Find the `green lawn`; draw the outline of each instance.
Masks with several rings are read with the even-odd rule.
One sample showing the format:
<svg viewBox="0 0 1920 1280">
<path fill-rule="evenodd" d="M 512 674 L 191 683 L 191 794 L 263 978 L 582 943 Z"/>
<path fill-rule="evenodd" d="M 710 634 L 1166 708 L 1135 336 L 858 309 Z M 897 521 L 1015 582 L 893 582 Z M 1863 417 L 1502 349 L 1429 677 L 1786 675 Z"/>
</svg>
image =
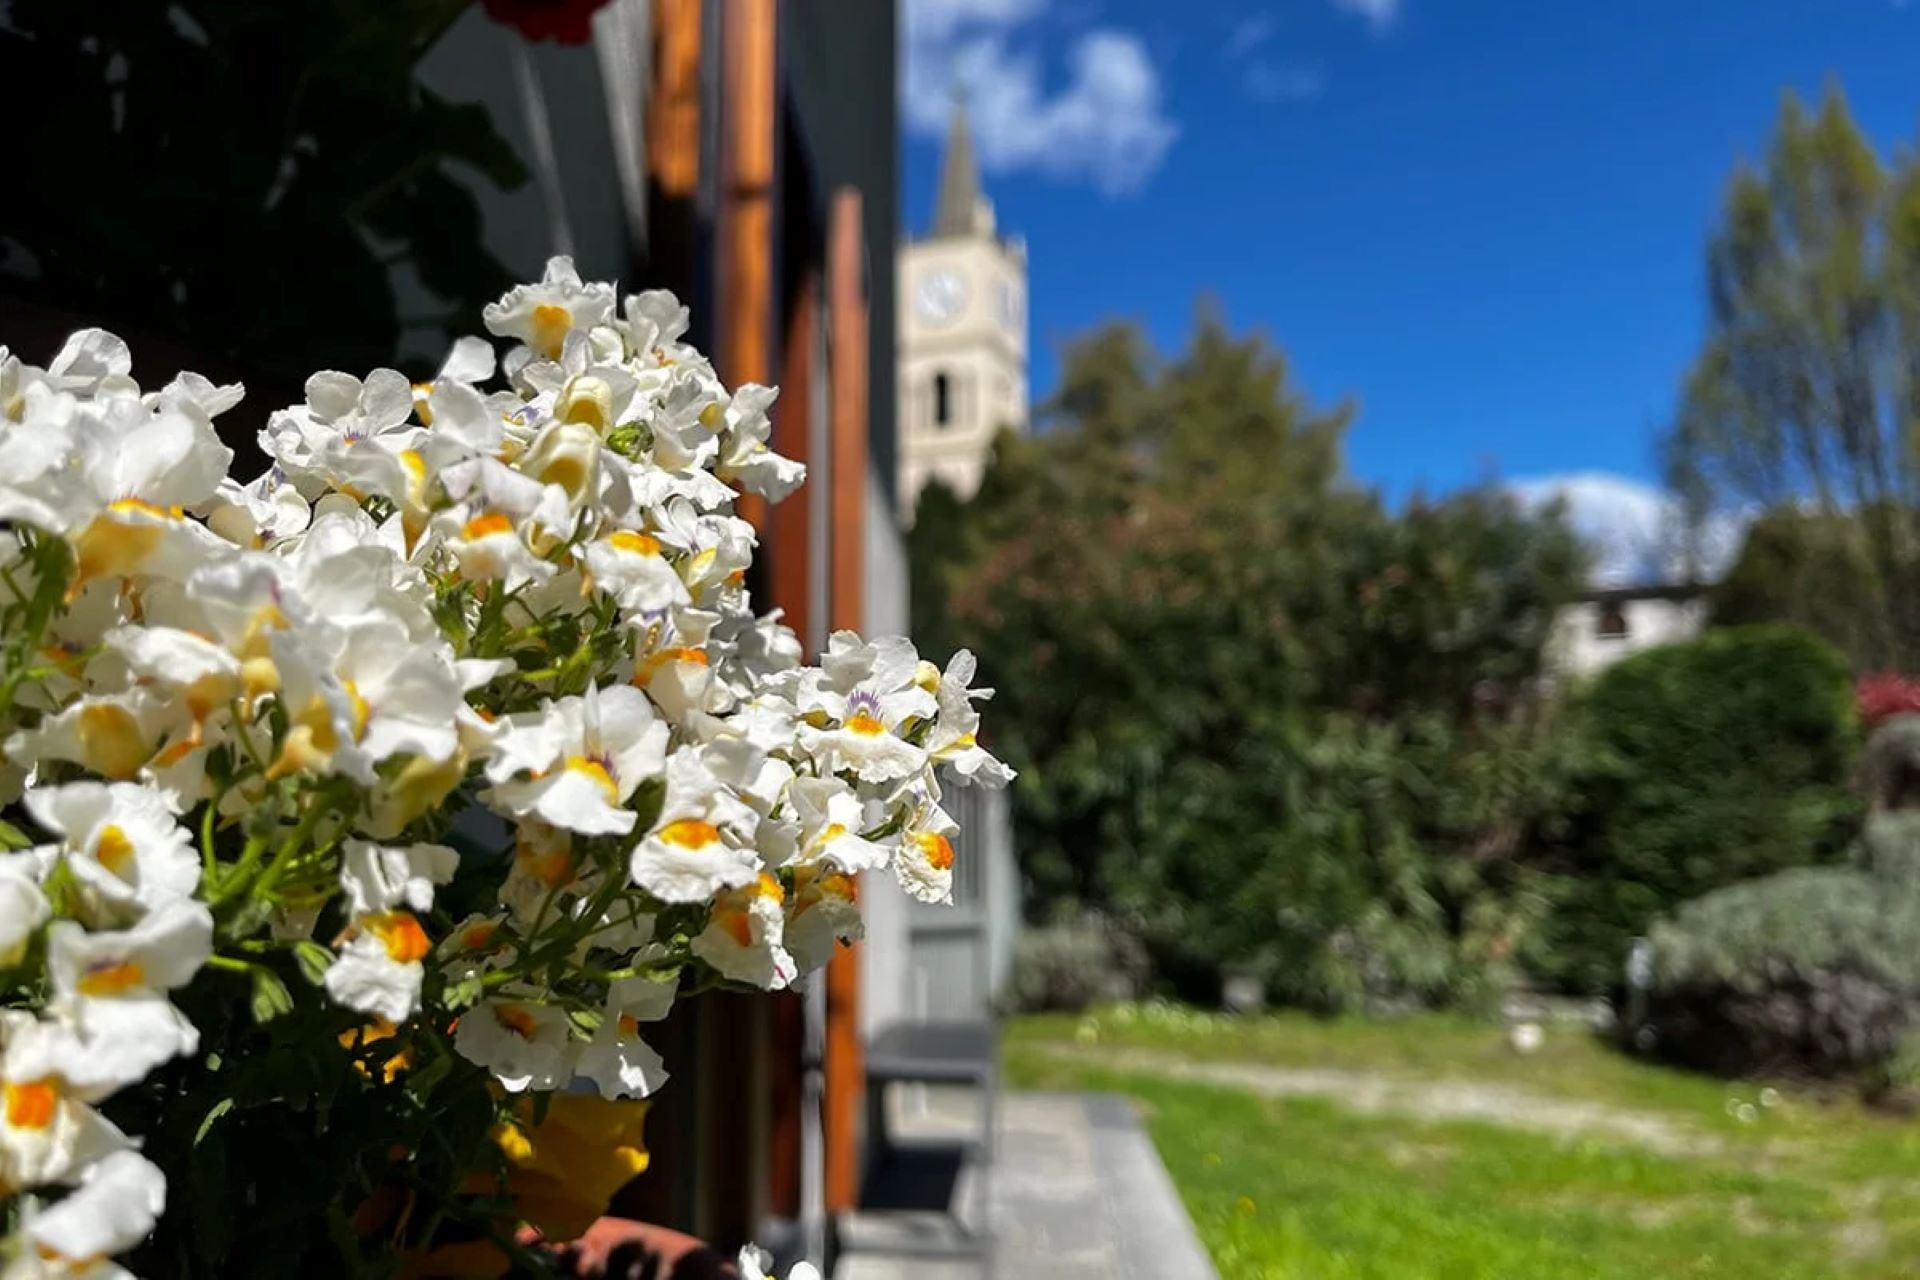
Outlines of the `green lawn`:
<svg viewBox="0 0 1920 1280">
<path fill-rule="evenodd" d="M 1007 1031 L 1007 1074 L 1016 1087 L 1111 1090 L 1138 1098 L 1156 1142 L 1223 1277 L 1229 1280 L 1433 1280 L 1709 1277 L 1767 1280 L 1920 1277 L 1920 1124 L 1877 1114 L 1851 1103 L 1666 1071 L 1616 1054 L 1578 1029 L 1551 1030 L 1540 1054 L 1512 1055 L 1497 1028 L 1436 1015 L 1383 1023 L 1315 1020 L 1292 1014 L 1236 1021 L 1163 1008 L 1107 1010 L 1095 1018 L 1022 1018 Z M 1681 1144 L 1663 1154 L 1612 1135 L 1570 1138 L 1486 1122 L 1423 1118 L 1416 1109 L 1363 1114 L 1326 1097 L 1265 1097 L 1241 1088 L 1166 1079 L 1155 1064 L 1176 1056 L 1182 1060 L 1354 1071 L 1407 1083 L 1442 1080 L 1505 1084 L 1542 1097 L 1628 1109 L 1664 1120 Z"/>
</svg>

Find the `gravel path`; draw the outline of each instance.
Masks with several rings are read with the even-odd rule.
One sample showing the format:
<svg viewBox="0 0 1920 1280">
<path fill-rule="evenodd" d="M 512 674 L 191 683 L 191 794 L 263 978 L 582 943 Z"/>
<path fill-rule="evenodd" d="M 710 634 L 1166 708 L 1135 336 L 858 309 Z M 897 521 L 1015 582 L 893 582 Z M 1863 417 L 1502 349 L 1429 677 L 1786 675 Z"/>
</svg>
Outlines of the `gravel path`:
<svg viewBox="0 0 1920 1280">
<path fill-rule="evenodd" d="M 1689 1157 L 1715 1155 L 1725 1149 L 1721 1141 L 1662 1115 L 1587 1101 L 1562 1098 L 1503 1083 L 1425 1080 L 1342 1069 L 1297 1068 L 1242 1062 L 1199 1062 L 1148 1050 L 1102 1048 L 1095 1050 L 1073 1045 L 1046 1045 L 1048 1054 L 1107 1069 L 1237 1088 L 1268 1097 L 1326 1097 L 1358 1112 L 1406 1114 L 1426 1119 L 1477 1121 L 1572 1138 L 1596 1138 L 1623 1141 L 1663 1155 Z"/>
</svg>

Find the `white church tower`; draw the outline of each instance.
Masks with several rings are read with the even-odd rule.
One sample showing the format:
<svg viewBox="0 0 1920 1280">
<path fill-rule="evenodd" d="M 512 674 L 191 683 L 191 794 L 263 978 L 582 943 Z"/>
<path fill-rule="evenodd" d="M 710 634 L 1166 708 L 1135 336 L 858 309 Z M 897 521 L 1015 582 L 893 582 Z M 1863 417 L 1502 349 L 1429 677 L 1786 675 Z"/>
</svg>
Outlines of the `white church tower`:
<svg viewBox="0 0 1920 1280">
<path fill-rule="evenodd" d="M 982 193 L 964 103 L 955 101 L 932 228 L 927 236 L 907 241 L 899 252 L 899 493 L 902 511 L 911 512 L 921 488 L 936 478 L 966 499 L 978 489 L 994 438 L 1002 429 L 1029 430 L 1026 251 L 1022 241 L 997 235 L 992 203 Z"/>
</svg>

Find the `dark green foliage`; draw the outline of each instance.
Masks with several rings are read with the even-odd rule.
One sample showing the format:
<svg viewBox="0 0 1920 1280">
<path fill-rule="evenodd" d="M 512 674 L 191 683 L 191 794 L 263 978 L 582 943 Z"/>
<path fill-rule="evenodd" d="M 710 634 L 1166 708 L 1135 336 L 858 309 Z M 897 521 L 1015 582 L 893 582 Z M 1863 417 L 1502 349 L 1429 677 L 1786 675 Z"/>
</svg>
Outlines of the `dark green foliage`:
<svg viewBox="0 0 1920 1280">
<path fill-rule="evenodd" d="M 1714 631 L 1696 642 L 1645 651 L 1605 671 L 1579 700 L 1576 715 L 1594 758 L 1576 782 L 1581 806 L 1553 868 L 1562 878 L 1547 948 L 1538 959 L 1548 977 L 1575 989 L 1603 991 L 1619 983 L 1628 944 L 1662 914 L 1710 890 L 1792 866 L 1829 861 L 1842 853 L 1858 810 L 1848 790 L 1857 735 L 1846 664 L 1828 645 L 1803 632 L 1782 626 Z"/>
<path fill-rule="evenodd" d="M 1820 635 L 1847 657 L 1855 670 L 1879 670 L 1892 661 L 1865 541 L 1857 521 L 1846 515 L 1826 516 L 1789 509 L 1768 513 L 1749 526 L 1736 560 L 1708 595 L 1710 617 L 1716 627 L 1787 622 Z"/>
<path fill-rule="evenodd" d="M 1857 859 L 1863 868 L 1802 868 L 1717 891 L 1685 906 L 1654 930 L 1656 988 L 1649 1008 L 1656 1052 L 1680 1061 L 1724 1072 L 1779 1072 L 1849 1075 L 1878 1072 L 1891 1063 L 1920 1019 L 1920 885 L 1911 872 L 1920 862 L 1920 816 L 1888 813 L 1869 821 Z"/>
<path fill-rule="evenodd" d="M 1338 474 L 1343 412 L 1316 412 L 1291 385 L 1283 358 L 1260 339 L 1237 339 L 1209 320 L 1174 361 L 1158 359 L 1130 329 L 1108 329 L 1073 348 L 1043 435 L 1002 438 L 979 496 L 960 509 L 931 490 L 916 526 L 916 592 L 946 615 L 922 621 L 981 654 L 983 680 L 999 688 L 992 745 L 1023 771 L 1015 792 L 1020 851 L 1036 910 L 1070 901 L 1117 913 L 1147 941 L 1163 981 L 1200 999 L 1216 999 L 1222 970 L 1252 970 L 1276 997 L 1328 1007 L 1468 998 L 1488 965 L 1514 953 L 1534 898 L 1516 895 L 1519 853 L 1549 808 L 1545 784 L 1561 775 L 1530 693 L 1554 609 L 1580 581 L 1579 548 L 1556 514 L 1530 515 L 1491 487 L 1395 513 Z"/>
<path fill-rule="evenodd" d="M 11 201 L 0 232 L 0 270 L 6 295 L 57 310 L 59 324 L 110 324 L 156 365 L 137 376 L 180 363 L 292 396 L 315 366 L 359 371 L 395 361 L 404 327 L 453 336 L 509 281 L 483 242 L 472 179 L 511 188 L 525 179 L 521 163 L 480 106 L 443 101 L 417 83 L 414 66 L 470 0 L 273 0 L 187 0 L 173 4 L 74 4 L 64 0 L 15 0 L 0 27 L 0 75 L 12 96 L 60 127 L 23 131 L 11 160 L 17 172 L 33 175 L 41 198 Z M 425 317 L 399 315 L 392 270 L 403 261 L 440 306 Z M 112 192 L 92 196 L 103 174 L 112 174 Z"/>
</svg>

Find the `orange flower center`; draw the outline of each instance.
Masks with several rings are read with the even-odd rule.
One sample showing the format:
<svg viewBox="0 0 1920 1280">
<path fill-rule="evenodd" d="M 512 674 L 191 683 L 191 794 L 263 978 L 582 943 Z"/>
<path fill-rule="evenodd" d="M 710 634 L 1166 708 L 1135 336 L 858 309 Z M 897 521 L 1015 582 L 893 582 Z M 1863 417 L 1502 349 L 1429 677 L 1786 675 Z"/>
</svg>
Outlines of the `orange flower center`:
<svg viewBox="0 0 1920 1280">
<path fill-rule="evenodd" d="M 713 824 L 697 819 L 683 819 L 668 824 L 661 831 L 658 838 L 665 843 L 692 850 L 702 848 L 719 841 L 719 831 Z"/>
<path fill-rule="evenodd" d="M 52 1123 L 58 1100 L 57 1089 L 45 1079 L 31 1082 L 6 1084 L 4 1090 L 5 1111 L 7 1124 L 16 1129 L 44 1129 Z"/>
<path fill-rule="evenodd" d="M 366 926 L 383 944 L 390 959 L 399 965 L 417 963 L 426 957 L 432 947 L 423 927 L 411 913 L 403 911 L 391 911 L 369 917 L 365 922 Z"/>
<path fill-rule="evenodd" d="M 130 958 L 114 961 L 104 961 L 91 966 L 82 976 L 77 984 L 80 994 L 92 997 L 115 997 L 145 985 L 144 968 Z"/>
<path fill-rule="evenodd" d="M 537 1023 L 529 1011 L 519 1005 L 495 1005 L 492 1011 L 496 1022 L 505 1030 L 524 1040 L 532 1041 L 536 1036 L 538 1031 Z"/>
<path fill-rule="evenodd" d="M 915 835 L 914 839 L 930 866 L 939 871 L 946 871 L 952 868 L 955 858 L 955 853 L 949 840 L 944 835 L 928 832 Z"/>
</svg>

